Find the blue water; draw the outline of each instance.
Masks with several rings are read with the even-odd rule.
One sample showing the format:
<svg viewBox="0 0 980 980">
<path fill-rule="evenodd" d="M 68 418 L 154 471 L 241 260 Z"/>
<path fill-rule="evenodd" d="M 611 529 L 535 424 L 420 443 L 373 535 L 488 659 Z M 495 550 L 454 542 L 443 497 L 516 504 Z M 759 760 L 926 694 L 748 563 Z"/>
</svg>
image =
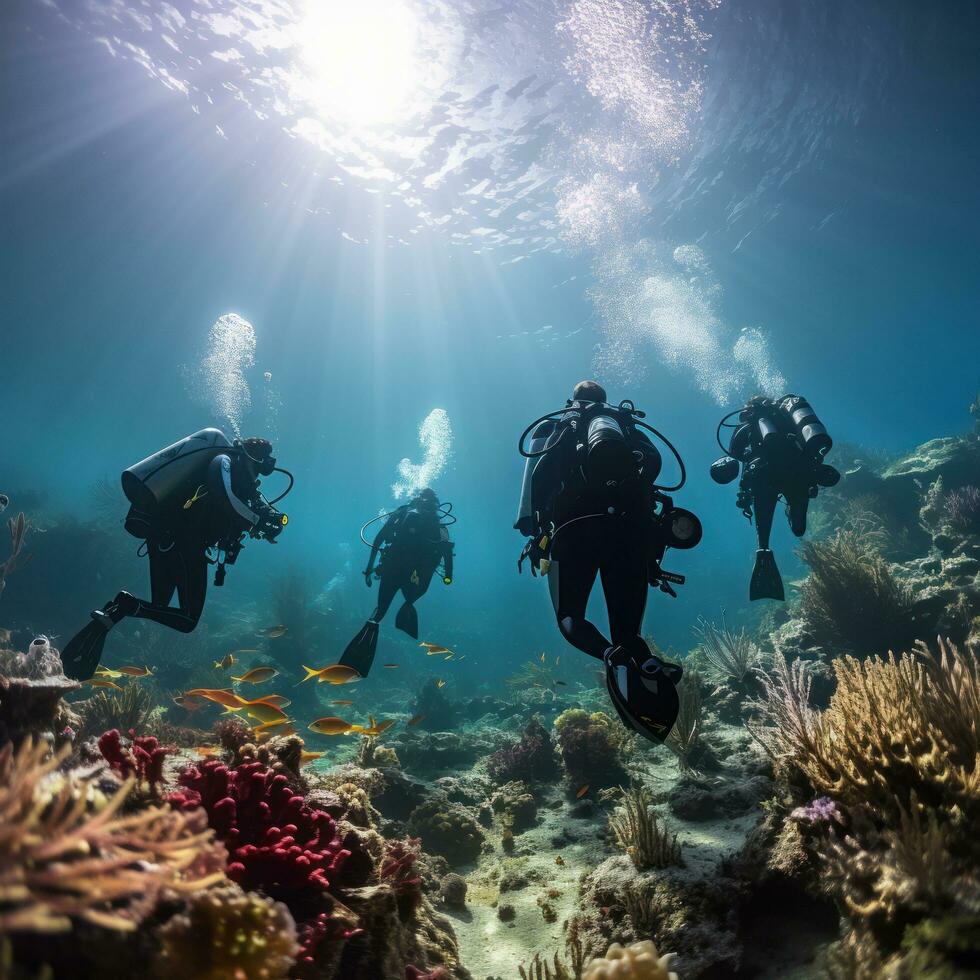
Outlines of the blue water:
<svg viewBox="0 0 980 980">
<path fill-rule="evenodd" d="M 44 491 L 44 510 L 91 517 L 89 486 L 196 428 L 230 422 L 190 381 L 216 319 L 234 311 L 255 327 L 256 352 L 242 434 L 274 433 L 279 460 L 296 474 L 288 528 L 275 548 L 251 542 L 205 618 L 262 606 L 274 581 L 298 566 L 322 588 L 339 573 L 350 623 L 370 612 L 356 528 L 388 506 L 401 458 L 422 459 L 417 427 L 437 407 L 450 417 L 455 448 L 435 488 L 458 512 L 456 582 L 435 586 L 419 606 L 425 638 L 466 648 L 456 684 L 496 683 L 542 649 L 564 653 L 543 587 L 514 569 L 522 541 L 512 529 L 521 468 L 515 440 L 527 421 L 562 404 L 576 381 L 598 374 L 615 400 L 632 397 L 683 451 L 691 479 L 676 501 L 702 515 L 704 544 L 665 563 L 689 578 L 677 601 L 651 593 L 645 628 L 664 646 L 688 649 L 697 617 L 745 619 L 753 533 L 734 507 L 732 491 L 708 480 L 717 418 L 756 388 L 755 368 L 731 361 L 743 327 L 768 371 L 811 399 L 837 439 L 899 453 L 933 436 L 966 430 L 980 362 L 978 247 L 978 11 L 973 5 L 771 0 L 672 5 L 669 25 L 638 3 L 375 3 L 376 20 L 349 24 L 328 4 L 325 47 L 303 48 L 301 2 L 92 4 L 14 0 L 1 10 L 0 317 L 2 344 L 0 491 Z M 47 570 L 64 601 L 32 629 L 67 632 L 125 583 Z M 407 47 L 382 28 L 407 16 L 414 39 Z M 774 543 L 788 569 L 794 541 L 780 525 Z M 317 73 L 316 57 L 340 60 L 340 69 Z M 121 500 L 113 531 L 128 546 Z M 685 12 L 697 18 L 698 38 L 682 25 Z M 337 45 L 349 29 L 355 60 Z M 127 624 L 110 643 L 132 643 Z"/>
</svg>

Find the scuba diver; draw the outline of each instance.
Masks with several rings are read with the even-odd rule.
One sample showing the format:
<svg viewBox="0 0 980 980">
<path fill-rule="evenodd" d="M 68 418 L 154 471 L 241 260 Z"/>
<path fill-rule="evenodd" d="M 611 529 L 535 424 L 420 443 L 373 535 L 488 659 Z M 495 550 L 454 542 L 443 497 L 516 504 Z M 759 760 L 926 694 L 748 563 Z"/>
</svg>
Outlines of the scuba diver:
<svg viewBox="0 0 980 980">
<path fill-rule="evenodd" d="M 516 529 L 529 539 L 518 561 L 518 572 L 529 558 L 532 575 L 546 575 L 559 629 L 569 644 L 604 662 L 609 695 L 624 724 L 653 741 L 662 743 L 673 726 L 680 706 L 676 687 L 683 669 L 652 654 L 641 634 L 649 585 L 675 597 L 674 585 L 684 583 L 685 577 L 665 571 L 660 564 L 668 547 L 687 549 L 697 546 L 703 529 L 695 514 L 674 506 L 668 493 L 680 489 L 687 479 L 682 457 L 663 435 L 643 421 L 645 414 L 627 400 L 616 406 L 607 403 L 606 391 L 593 380 L 577 384 L 565 408 L 544 415 L 525 428 L 518 447 L 526 461 Z M 597 576 L 601 579 L 610 624 L 611 640 L 586 618 L 588 600 Z M 673 486 L 659 485 L 662 456 L 643 430 L 651 432 L 669 448 L 680 466 L 680 480 Z"/>
<path fill-rule="evenodd" d="M 750 600 L 769 598 L 782 601 L 785 597 L 782 580 L 769 544 L 775 507 L 780 496 L 785 500 L 789 525 L 794 535 L 800 538 L 805 532 L 809 501 L 817 496 L 819 487 L 833 487 L 840 481 L 840 472 L 822 461 L 833 445 L 832 439 L 807 400 L 801 396 L 789 394 L 777 401 L 761 396 L 752 396 L 744 407 L 730 412 L 719 423 L 715 438 L 726 455 L 711 464 L 711 477 L 718 484 L 729 484 L 741 472 L 736 504 L 750 522 L 754 520 L 757 532 L 758 548 L 750 585 Z M 728 447 L 721 442 L 722 427 L 734 429 Z M 728 422 L 736 414 L 739 422 Z"/>
<path fill-rule="evenodd" d="M 361 526 L 361 539 L 365 544 L 364 531 L 371 524 L 386 518 L 385 522 L 370 545 L 371 551 L 364 573 L 366 585 L 371 587 L 375 578 L 379 580 L 378 603 L 372 615 L 347 647 L 339 662 L 358 671 L 362 677 L 368 675 L 375 656 L 380 622 L 386 614 L 397 592 L 401 590 L 404 600 L 396 615 L 395 626 L 414 639 L 418 639 L 418 615 L 414 604 L 427 590 L 434 574 L 441 563 L 443 583 L 448 586 L 453 582 L 453 545 L 447 529 L 456 522 L 451 503 L 440 503 L 433 489 L 425 488 L 411 501 L 389 514 L 383 514 Z"/>
<path fill-rule="evenodd" d="M 274 507 L 293 487 L 293 475 L 277 467 L 270 442 L 259 438 L 230 441 L 219 429 L 207 427 L 133 465 L 122 474 L 122 487 L 131 505 L 125 521 L 126 531 L 143 540 L 150 567 L 151 599 L 142 599 L 122 590 L 102 608 L 92 612 L 92 621 L 70 640 L 61 655 L 66 675 L 81 679 L 90 678 L 98 666 L 108 632 L 125 617 L 148 619 L 187 634 L 195 629 L 206 601 L 208 565 L 216 565 L 214 585 L 223 586 L 227 565 L 235 564 L 246 536 L 274 543 L 289 519 Z M 259 490 L 259 477 L 281 471 L 290 479 L 285 492 L 268 502 Z M 176 591 L 179 606 L 169 605 Z"/>
</svg>

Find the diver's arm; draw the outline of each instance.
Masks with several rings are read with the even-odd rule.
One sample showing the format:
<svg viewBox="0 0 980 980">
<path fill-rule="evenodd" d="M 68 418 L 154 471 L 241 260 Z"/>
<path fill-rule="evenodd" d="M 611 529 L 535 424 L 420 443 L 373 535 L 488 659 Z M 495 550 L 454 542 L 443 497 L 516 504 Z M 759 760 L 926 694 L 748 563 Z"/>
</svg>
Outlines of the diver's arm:
<svg viewBox="0 0 980 980">
<path fill-rule="evenodd" d="M 453 565 L 454 549 L 453 544 L 449 537 L 448 532 L 445 528 L 440 528 L 440 538 L 444 564 L 444 581 L 446 585 L 451 584 L 453 577 Z"/>
<path fill-rule="evenodd" d="M 216 487 L 220 495 L 236 517 L 242 521 L 249 530 L 253 528 L 260 522 L 260 515 L 255 512 L 249 504 L 241 499 L 234 491 L 232 485 L 232 460 L 228 455 L 222 454 L 215 457 L 209 465 L 209 475 L 213 478 L 208 482 L 212 487 Z"/>
<path fill-rule="evenodd" d="M 376 559 L 381 547 L 392 539 L 394 530 L 399 522 L 403 508 L 399 508 L 387 519 L 375 537 L 371 547 L 370 555 L 364 573 L 369 586 L 370 584 L 370 577 L 373 572 Z"/>
</svg>

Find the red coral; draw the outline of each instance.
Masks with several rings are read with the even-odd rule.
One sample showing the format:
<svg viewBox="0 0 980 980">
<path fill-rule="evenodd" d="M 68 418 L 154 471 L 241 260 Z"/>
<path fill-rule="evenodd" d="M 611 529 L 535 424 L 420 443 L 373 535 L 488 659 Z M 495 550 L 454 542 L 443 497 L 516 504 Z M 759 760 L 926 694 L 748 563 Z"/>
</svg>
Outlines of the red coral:
<svg viewBox="0 0 980 980">
<path fill-rule="evenodd" d="M 258 889 L 285 903 L 300 921 L 322 909 L 322 898 L 335 890 L 340 869 L 356 844 L 353 838 L 340 839 L 334 819 L 326 812 L 312 808 L 290 787 L 287 779 L 255 760 L 231 768 L 217 760 L 209 760 L 183 771 L 178 780 L 185 789 L 171 794 L 170 802 L 182 810 L 202 806 L 208 814 L 208 822 L 229 850 L 228 876 L 248 890 Z"/>
<path fill-rule="evenodd" d="M 388 882 L 397 895 L 410 891 L 414 891 L 421 883 L 421 878 L 415 874 L 415 864 L 419 856 L 421 845 L 420 838 L 408 837 L 404 840 L 388 841 L 379 872 L 380 880 Z"/>
<path fill-rule="evenodd" d="M 430 971 L 426 972 L 412 965 L 408 965 L 405 969 L 405 980 L 449 980 L 449 975 L 444 967 L 439 966 Z"/>
<path fill-rule="evenodd" d="M 315 977 L 319 974 L 320 959 L 325 955 L 329 955 L 327 948 L 330 944 L 345 941 L 363 931 L 353 926 L 342 918 L 322 913 L 301 928 L 299 934 L 300 950 L 297 956 L 293 975 L 300 977 Z"/>
<path fill-rule="evenodd" d="M 99 749 L 113 771 L 124 779 L 134 775 L 141 783 L 147 783 L 151 789 L 156 789 L 163 781 L 163 768 L 166 755 L 174 753 L 174 748 L 161 746 L 158 739 L 153 736 L 136 736 L 131 729 L 129 745 L 124 744 L 120 733 L 116 728 L 104 733 L 98 740 Z"/>
</svg>

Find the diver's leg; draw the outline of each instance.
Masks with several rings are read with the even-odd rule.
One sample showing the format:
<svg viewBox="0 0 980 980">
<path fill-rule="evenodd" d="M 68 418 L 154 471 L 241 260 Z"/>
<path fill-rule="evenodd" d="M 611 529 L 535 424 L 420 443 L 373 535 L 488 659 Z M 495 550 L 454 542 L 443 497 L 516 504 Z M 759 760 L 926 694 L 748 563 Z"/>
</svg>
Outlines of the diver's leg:
<svg viewBox="0 0 980 980">
<path fill-rule="evenodd" d="M 586 618 L 587 603 L 598 572 L 598 563 L 591 552 L 575 554 L 570 547 L 562 551 L 562 559 L 553 561 L 548 571 L 549 587 L 559 629 L 566 640 L 580 650 L 600 660 L 611 642 Z"/>
<path fill-rule="evenodd" d="M 618 546 L 608 549 L 600 568 L 602 587 L 607 606 L 612 642 L 617 645 L 630 644 L 642 635 L 642 627 L 648 593 L 648 578 L 647 559 L 642 547 L 642 531 L 638 528 L 634 537 L 627 528 L 628 539 L 619 539 Z"/>
<path fill-rule="evenodd" d="M 778 491 L 767 483 L 755 490 L 753 505 L 759 546 L 757 551 L 750 584 L 750 601 L 767 598 L 783 601 L 784 597 L 783 583 L 773 554 L 769 546 L 773 517 L 778 497 Z"/>
<path fill-rule="evenodd" d="M 202 613 L 206 595 L 208 566 L 203 542 L 174 542 L 169 549 L 154 549 L 150 552 L 151 586 L 152 602 L 136 599 L 134 608 L 123 613 L 136 618 L 147 619 L 183 633 L 194 631 Z M 180 606 L 172 608 L 169 604 L 176 591 Z"/>
<path fill-rule="evenodd" d="M 427 591 L 435 570 L 435 565 L 429 563 L 424 566 L 418 566 L 413 569 L 401 590 L 405 601 L 398 611 L 395 622 L 395 627 L 414 639 L 418 639 L 419 633 L 418 614 L 414 604 Z"/>
<path fill-rule="evenodd" d="M 379 585 L 378 603 L 370 619 L 377 623 L 381 621 L 387 613 L 390 606 L 401 585 L 400 578 L 395 568 L 390 567 L 386 570 L 382 569 Z"/>
<path fill-rule="evenodd" d="M 798 537 L 802 537 L 806 530 L 809 499 L 809 487 L 805 486 L 801 487 L 797 486 L 785 492 L 787 517 L 792 533 Z"/>
<path fill-rule="evenodd" d="M 778 494 L 775 489 L 766 484 L 755 489 L 753 496 L 753 509 L 756 526 L 759 549 L 768 550 L 774 514 L 778 498 Z"/>
</svg>

